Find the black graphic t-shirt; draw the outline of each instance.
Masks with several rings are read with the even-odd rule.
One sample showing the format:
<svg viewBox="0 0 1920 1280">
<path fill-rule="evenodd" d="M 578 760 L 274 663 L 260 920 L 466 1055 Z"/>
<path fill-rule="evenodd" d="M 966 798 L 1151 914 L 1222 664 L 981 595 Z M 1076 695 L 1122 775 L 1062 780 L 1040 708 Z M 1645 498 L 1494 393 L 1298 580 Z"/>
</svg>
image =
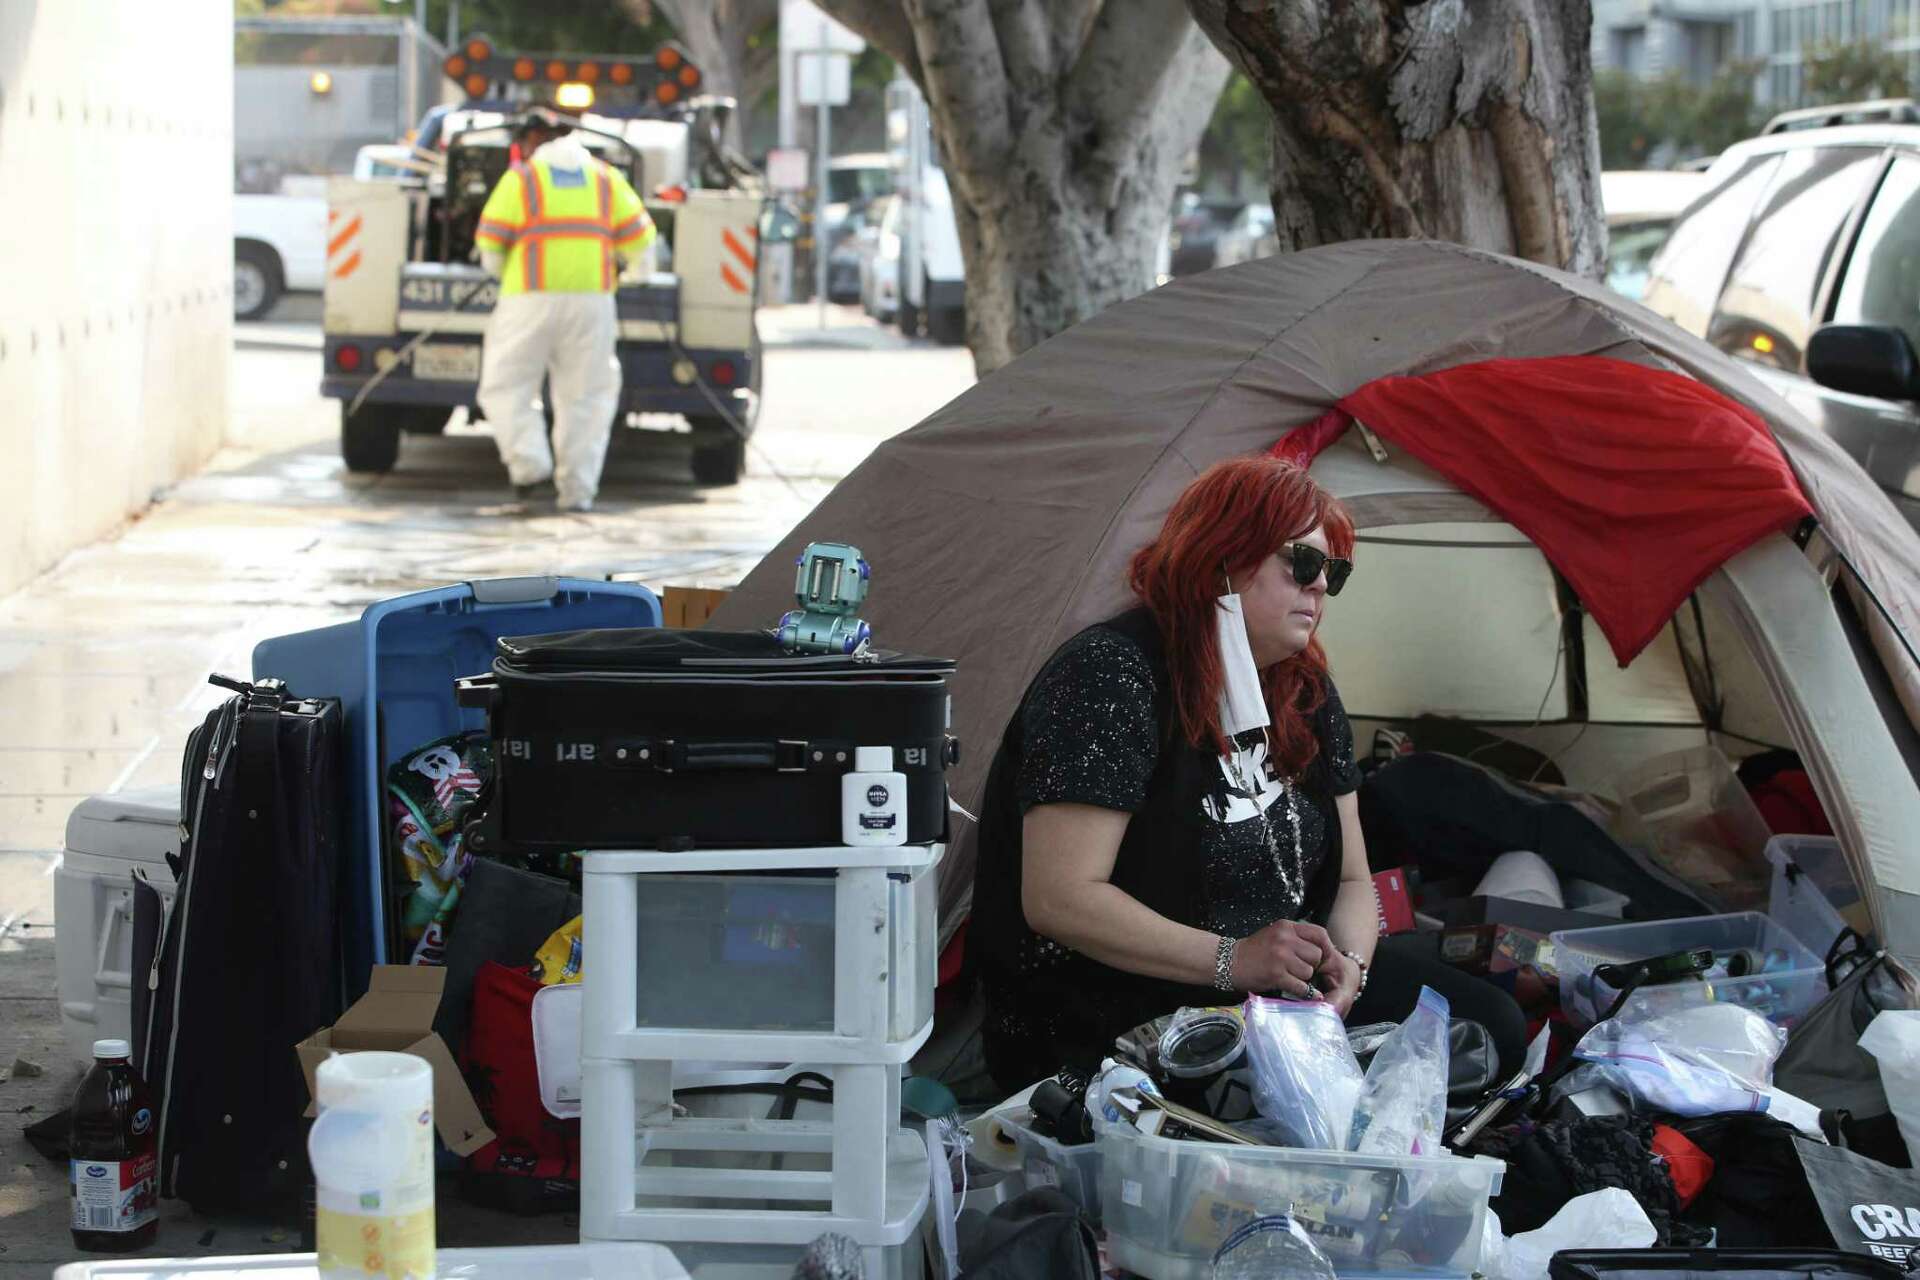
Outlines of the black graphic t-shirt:
<svg viewBox="0 0 1920 1280">
<path fill-rule="evenodd" d="M 1263 733 L 1242 734 L 1233 753 L 1210 759 L 1205 784 L 1196 789 L 1191 845 L 1157 854 L 1190 866 L 1200 879 L 1198 928 L 1242 938 L 1276 920 L 1300 918 L 1309 888 L 1335 840 L 1335 797 L 1357 790 L 1361 779 L 1353 757 L 1352 731 L 1331 681 L 1314 723 L 1321 753 L 1305 779 L 1279 778 L 1269 770 Z M 1018 759 L 1011 762 L 1011 788 L 1020 814 L 1041 804 L 1074 802 L 1141 815 L 1169 777 L 1159 766 L 1163 732 L 1156 709 L 1155 667 L 1135 640 L 1106 624 L 1081 631 L 1058 649 L 1030 687 L 1017 728 Z M 1148 981 L 1114 971 L 1024 927 L 1024 921 L 984 922 L 998 941 L 1010 932 L 1010 951 L 988 966 L 988 1030 L 990 1065 L 995 1046 L 1060 1044 L 1065 1038 L 1051 976 L 1070 983 L 1079 1007 L 1073 1023 L 1100 1023 L 1092 1009 L 1113 986 L 1116 1007 L 1126 1003 L 1119 990 Z M 1017 876 L 1024 853 L 994 859 L 996 875 Z M 989 853 L 983 848 L 981 874 L 988 875 Z M 1167 903 L 1146 903 L 1167 914 Z M 976 913 L 983 893 L 976 887 Z"/>
</svg>

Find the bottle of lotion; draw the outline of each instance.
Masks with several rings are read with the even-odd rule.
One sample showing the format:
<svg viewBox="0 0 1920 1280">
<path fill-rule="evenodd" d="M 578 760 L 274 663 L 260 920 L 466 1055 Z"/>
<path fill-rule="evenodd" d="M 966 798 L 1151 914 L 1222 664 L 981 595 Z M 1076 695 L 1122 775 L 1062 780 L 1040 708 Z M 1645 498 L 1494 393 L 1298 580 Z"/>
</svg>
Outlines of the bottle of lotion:
<svg viewBox="0 0 1920 1280">
<path fill-rule="evenodd" d="M 902 773 L 893 771 L 892 748 L 884 746 L 859 746 L 855 752 L 855 770 L 842 777 L 842 818 L 843 842 L 850 846 L 898 846 L 906 843 L 906 779 Z"/>
</svg>

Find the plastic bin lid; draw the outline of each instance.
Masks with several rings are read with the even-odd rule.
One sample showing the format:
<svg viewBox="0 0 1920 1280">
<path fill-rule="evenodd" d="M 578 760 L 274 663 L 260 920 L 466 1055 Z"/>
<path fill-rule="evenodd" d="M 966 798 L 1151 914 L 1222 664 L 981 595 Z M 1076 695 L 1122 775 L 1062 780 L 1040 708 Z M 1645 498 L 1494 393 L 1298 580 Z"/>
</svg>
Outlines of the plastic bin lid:
<svg viewBox="0 0 1920 1280">
<path fill-rule="evenodd" d="M 135 863 L 163 863 L 165 853 L 177 847 L 180 818 L 178 789 L 170 787 L 155 787 L 90 796 L 75 807 L 67 822 L 65 846 L 69 852 Z"/>
</svg>

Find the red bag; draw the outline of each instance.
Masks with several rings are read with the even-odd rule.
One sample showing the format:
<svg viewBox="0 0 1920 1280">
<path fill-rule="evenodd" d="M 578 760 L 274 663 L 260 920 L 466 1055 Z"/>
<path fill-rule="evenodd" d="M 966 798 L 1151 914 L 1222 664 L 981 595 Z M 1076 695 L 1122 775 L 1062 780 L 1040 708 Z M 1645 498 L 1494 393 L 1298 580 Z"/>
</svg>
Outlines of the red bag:
<svg viewBox="0 0 1920 1280">
<path fill-rule="evenodd" d="M 580 1121 L 551 1116 L 541 1102 L 534 1046 L 531 1006 L 542 985 L 525 972 L 489 961 L 476 976 L 464 1066 L 466 1080 L 496 1139 L 468 1157 L 464 1191 L 471 1201 L 518 1212 L 536 1212 L 577 1207 L 580 1147 Z"/>
</svg>

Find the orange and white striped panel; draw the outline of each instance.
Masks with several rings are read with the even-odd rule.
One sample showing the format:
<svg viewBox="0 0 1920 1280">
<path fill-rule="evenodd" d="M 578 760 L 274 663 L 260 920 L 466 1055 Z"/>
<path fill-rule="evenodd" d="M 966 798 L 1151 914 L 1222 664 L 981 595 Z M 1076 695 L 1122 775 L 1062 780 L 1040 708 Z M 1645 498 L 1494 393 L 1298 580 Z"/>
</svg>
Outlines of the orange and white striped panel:
<svg viewBox="0 0 1920 1280">
<path fill-rule="evenodd" d="M 745 240 L 731 228 L 723 228 L 721 234 L 724 246 L 732 261 L 722 258 L 719 268 L 721 276 L 727 287 L 737 294 L 751 293 L 751 281 L 757 266 L 757 228 L 744 228 Z"/>
<path fill-rule="evenodd" d="M 328 274 L 332 279 L 350 278 L 361 265 L 362 255 L 359 243 L 359 235 L 363 225 L 363 216 L 358 212 L 352 212 L 343 217 L 341 211 L 330 209 L 328 215 L 328 242 L 327 246 Z"/>
</svg>

